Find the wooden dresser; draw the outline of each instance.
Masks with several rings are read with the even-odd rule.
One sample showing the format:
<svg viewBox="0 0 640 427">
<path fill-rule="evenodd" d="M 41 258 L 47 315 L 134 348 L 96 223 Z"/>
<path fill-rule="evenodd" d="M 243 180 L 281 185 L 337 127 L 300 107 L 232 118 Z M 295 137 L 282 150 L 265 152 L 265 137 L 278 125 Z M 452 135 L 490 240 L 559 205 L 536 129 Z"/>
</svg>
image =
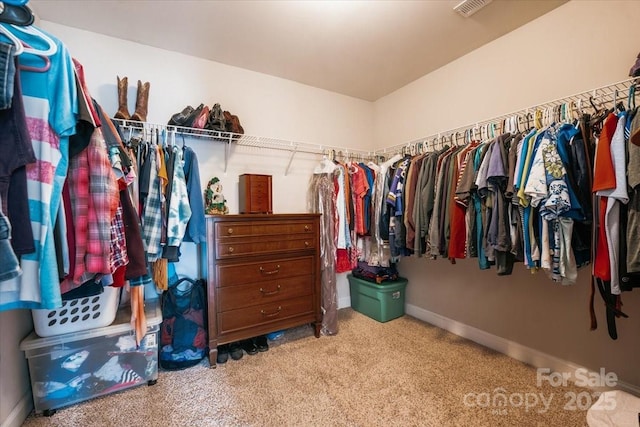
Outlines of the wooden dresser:
<svg viewBox="0 0 640 427">
<path fill-rule="evenodd" d="M 217 346 L 283 329 L 310 323 L 315 326 L 315 336 L 319 338 L 322 320 L 321 305 L 319 234 L 319 214 L 248 214 L 244 215 L 215 215 L 207 217 L 207 260 L 209 356 L 211 367 L 216 367 Z"/>
</svg>

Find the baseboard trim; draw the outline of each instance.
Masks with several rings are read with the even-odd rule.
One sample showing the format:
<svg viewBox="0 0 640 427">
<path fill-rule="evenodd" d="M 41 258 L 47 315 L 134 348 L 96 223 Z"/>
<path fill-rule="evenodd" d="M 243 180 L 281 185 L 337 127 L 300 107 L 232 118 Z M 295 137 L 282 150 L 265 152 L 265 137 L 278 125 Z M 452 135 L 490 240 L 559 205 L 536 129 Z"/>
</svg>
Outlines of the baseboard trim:
<svg viewBox="0 0 640 427">
<path fill-rule="evenodd" d="M 33 408 L 33 404 L 31 396 L 31 390 L 29 389 L 16 404 L 5 420 L 0 423 L 0 427 L 20 427 L 31 412 Z"/>
<path fill-rule="evenodd" d="M 590 374 L 594 372 L 587 368 L 509 340 L 427 310 L 407 303 L 405 309 L 406 314 L 450 332 L 461 337 L 465 338 L 504 354 L 515 359 L 538 368 L 548 368 L 555 372 L 574 372 L 578 369 L 587 369 Z M 616 388 L 640 397 L 640 387 L 623 381 L 618 381 Z"/>
</svg>

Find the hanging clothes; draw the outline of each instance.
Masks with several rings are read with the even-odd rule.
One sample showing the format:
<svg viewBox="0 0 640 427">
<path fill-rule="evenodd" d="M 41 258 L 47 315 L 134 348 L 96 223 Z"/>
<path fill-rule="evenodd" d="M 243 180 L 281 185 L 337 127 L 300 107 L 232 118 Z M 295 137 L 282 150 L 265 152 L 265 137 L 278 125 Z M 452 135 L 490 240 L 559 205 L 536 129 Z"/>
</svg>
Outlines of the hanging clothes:
<svg viewBox="0 0 640 427">
<path fill-rule="evenodd" d="M 1 209 L 6 216 L 11 228 L 10 244 L 14 254 L 18 256 L 35 252 L 35 247 L 29 209 L 29 199 L 27 187 L 27 178 L 26 165 L 37 162 L 28 128 L 24 107 L 20 72 L 16 72 L 13 79 L 13 96 L 10 108 L 0 110 L 0 151 L 4 159 L 0 168 L 0 189 Z M 19 65 L 17 58 L 10 57 L 10 64 L 15 64 L 14 71 Z"/>
<path fill-rule="evenodd" d="M 78 114 L 77 91 L 73 64 L 66 48 L 59 40 L 39 29 L 55 43 L 55 53 L 48 57 L 50 64 L 47 71 L 20 70 L 23 98 L 29 133 L 37 161 L 26 165 L 28 197 L 36 252 L 21 256 L 22 275 L 9 281 L 0 282 L 0 310 L 19 308 L 55 308 L 61 306 L 61 298 L 53 232 L 68 166 L 68 156 L 69 136 L 75 133 L 76 118 Z M 7 27 L 9 31 L 33 47 L 42 48 L 43 40 L 39 36 L 25 33 L 13 27 Z M 41 66 L 41 58 L 28 54 L 23 54 L 18 57 L 19 67 L 26 66 L 37 68 Z"/>
<path fill-rule="evenodd" d="M 336 199 L 335 189 L 332 175 L 334 170 L 328 171 L 322 167 L 319 172 L 312 175 L 308 191 L 309 211 L 321 214 L 320 241 L 321 278 L 322 290 L 321 305 L 323 314 L 321 331 L 325 335 L 334 335 L 338 333 L 338 325 L 337 310 L 338 306 L 336 282 L 336 237 L 337 227 L 335 203 Z"/>
<path fill-rule="evenodd" d="M 203 200 L 200 179 L 200 175 L 197 156 L 194 151 L 189 147 L 184 147 L 184 165 L 183 169 L 185 178 L 188 196 L 188 200 L 192 213 L 187 225 L 187 229 L 184 238 L 184 242 L 192 242 L 197 244 L 206 242 L 206 230 L 204 210 L 204 204 Z"/>
<path fill-rule="evenodd" d="M 176 262 L 179 260 L 178 253 L 178 249 L 181 244 L 187 228 L 192 212 L 190 205 L 184 173 L 182 154 L 182 150 L 177 147 L 170 148 L 172 153 L 171 182 L 167 196 L 168 200 L 167 229 L 167 241 L 163 251 L 163 257 L 172 262 Z"/>
</svg>

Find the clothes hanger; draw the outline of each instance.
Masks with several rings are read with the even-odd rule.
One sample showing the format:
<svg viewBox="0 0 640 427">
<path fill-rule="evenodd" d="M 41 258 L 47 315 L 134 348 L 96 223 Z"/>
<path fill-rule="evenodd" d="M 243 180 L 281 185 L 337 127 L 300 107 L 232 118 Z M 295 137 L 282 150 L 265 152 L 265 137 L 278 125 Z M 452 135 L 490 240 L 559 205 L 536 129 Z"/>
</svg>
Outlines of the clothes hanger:
<svg viewBox="0 0 640 427">
<path fill-rule="evenodd" d="M 20 26 L 11 24 L 12 28 L 20 32 L 34 36 L 45 42 L 47 44 L 47 48 L 44 50 L 32 48 L 31 46 L 25 47 L 24 51 L 27 53 L 31 53 L 36 55 L 45 56 L 51 56 L 57 53 L 58 48 L 56 43 L 49 36 L 45 34 L 34 26 L 31 25 L 27 26 Z"/>
<path fill-rule="evenodd" d="M 0 34 L 2 34 L 6 36 L 12 43 L 14 45 L 15 49 L 13 53 L 14 56 L 18 56 L 24 52 L 24 46 L 21 40 L 6 28 L 2 25 L 0 23 Z"/>
<path fill-rule="evenodd" d="M 536 129 L 540 129 L 543 127 L 542 123 L 543 113 L 541 109 L 536 108 L 536 109 L 533 116 L 534 126 Z"/>
<path fill-rule="evenodd" d="M 44 64 L 43 66 L 39 67 L 29 65 L 25 65 L 20 62 L 18 66 L 20 70 L 36 72 L 45 72 L 50 69 L 51 63 L 49 57 L 36 54 L 36 56 L 43 60 Z M 24 47 L 23 53 L 30 53 L 26 50 L 30 48 L 30 45 L 24 42 L 21 43 L 25 46 Z"/>
<path fill-rule="evenodd" d="M 614 91 L 613 103 L 614 101 L 614 112 L 616 113 L 620 113 L 626 111 L 625 103 L 623 101 L 619 101 L 618 98 L 618 91 L 616 88 Z"/>
<path fill-rule="evenodd" d="M 485 124 L 484 125 L 480 127 L 480 137 L 482 141 L 484 141 L 488 142 L 489 138 L 488 131 L 488 126 L 489 125 Z"/>
<path fill-rule="evenodd" d="M 184 134 L 181 133 L 182 143 L 182 150 L 185 151 L 187 147 L 186 145 L 185 138 Z M 177 134 L 177 130 L 174 129 L 172 132 L 173 132 L 174 139 L 175 141 L 175 135 Z"/>
<path fill-rule="evenodd" d="M 445 135 L 441 135 L 440 138 L 440 144 L 443 149 L 446 145 L 446 137 Z"/>
<path fill-rule="evenodd" d="M 533 114 L 529 111 L 528 110 L 525 116 L 526 120 L 526 128 L 527 132 L 531 130 L 531 122 L 533 119 Z"/>
<path fill-rule="evenodd" d="M 459 143 L 459 139 L 458 137 L 459 133 L 460 132 L 456 131 L 452 134 L 453 141 L 451 142 L 453 143 L 457 146 L 462 146 L 465 144 L 461 144 Z"/>
<path fill-rule="evenodd" d="M 327 154 L 324 154 L 322 159 L 319 165 L 318 164 L 314 170 L 314 174 L 332 173 L 335 169 L 337 166 L 328 158 Z"/>
<path fill-rule="evenodd" d="M 600 113 L 601 110 L 596 106 L 594 100 L 595 102 L 595 98 L 594 96 L 590 96 L 589 99 L 589 101 L 592 107 L 595 112 L 596 115 Z"/>
</svg>

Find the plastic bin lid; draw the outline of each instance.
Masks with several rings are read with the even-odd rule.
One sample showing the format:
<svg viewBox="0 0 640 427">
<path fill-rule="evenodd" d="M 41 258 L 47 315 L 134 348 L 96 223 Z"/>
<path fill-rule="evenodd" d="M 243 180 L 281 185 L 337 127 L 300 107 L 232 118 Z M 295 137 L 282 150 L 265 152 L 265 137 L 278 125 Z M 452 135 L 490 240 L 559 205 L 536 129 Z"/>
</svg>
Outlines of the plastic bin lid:
<svg viewBox="0 0 640 427">
<path fill-rule="evenodd" d="M 131 310 L 130 306 L 118 308 L 115 320 L 111 325 L 67 334 L 63 334 L 42 338 L 37 335 L 33 332 L 20 342 L 20 350 L 27 351 L 44 347 L 103 336 L 120 334 L 132 331 L 131 324 Z M 159 299 L 145 301 L 145 311 L 147 326 L 148 330 L 159 325 L 162 321 L 162 313 Z"/>
</svg>

